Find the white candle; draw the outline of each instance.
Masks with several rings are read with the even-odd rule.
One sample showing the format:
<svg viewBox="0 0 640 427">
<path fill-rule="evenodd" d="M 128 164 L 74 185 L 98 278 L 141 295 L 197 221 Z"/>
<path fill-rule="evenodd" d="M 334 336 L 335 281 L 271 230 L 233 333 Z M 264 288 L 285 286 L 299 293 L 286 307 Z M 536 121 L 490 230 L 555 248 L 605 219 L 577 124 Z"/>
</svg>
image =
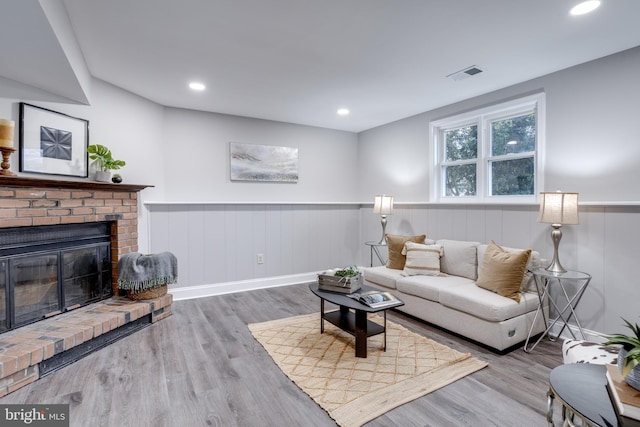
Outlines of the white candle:
<svg viewBox="0 0 640 427">
<path fill-rule="evenodd" d="M 5 119 L 0 119 L 0 147 L 13 148 L 14 144 L 14 134 L 15 122 L 11 120 Z"/>
</svg>

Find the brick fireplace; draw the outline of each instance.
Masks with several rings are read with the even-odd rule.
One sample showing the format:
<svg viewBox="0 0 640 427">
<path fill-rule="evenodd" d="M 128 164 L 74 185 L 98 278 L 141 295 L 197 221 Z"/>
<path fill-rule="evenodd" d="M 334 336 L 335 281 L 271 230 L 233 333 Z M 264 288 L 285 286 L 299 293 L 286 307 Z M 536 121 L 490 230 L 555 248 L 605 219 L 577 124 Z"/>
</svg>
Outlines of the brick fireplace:
<svg viewBox="0 0 640 427">
<path fill-rule="evenodd" d="M 81 223 L 107 221 L 111 222 L 111 252 L 113 285 L 114 295 L 118 295 L 115 284 L 117 279 L 117 264 L 120 255 L 138 250 L 137 232 L 138 192 L 149 186 L 142 185 L 116 184 L 107 184 L 89 181 L 52 180 L 4 176 L 0 176 L 0 228 Z"/>
<path fill-rule="evenodd" d="M 138 251 L 138 192 L 149 186 L 141 185 L 101 183 L 86 180 L 80 181 L 32 178 L 17 176 L 0 176 L 0 228 L 26 227 L 107 222 L 110 226 L 111 264 L 113 298 L 79 308 L 0 334 L 0 397 L 31 382 L 59 366 L 63 366 L 88 353 L 87 349 L 99 348 L 124 335 L 170 315 L 172 298 L 170 294 L 153 300 L 141 301 L 132 301 L 118 295 L 117 282 L 119 257 L 126 253 Z"/>
</svg>

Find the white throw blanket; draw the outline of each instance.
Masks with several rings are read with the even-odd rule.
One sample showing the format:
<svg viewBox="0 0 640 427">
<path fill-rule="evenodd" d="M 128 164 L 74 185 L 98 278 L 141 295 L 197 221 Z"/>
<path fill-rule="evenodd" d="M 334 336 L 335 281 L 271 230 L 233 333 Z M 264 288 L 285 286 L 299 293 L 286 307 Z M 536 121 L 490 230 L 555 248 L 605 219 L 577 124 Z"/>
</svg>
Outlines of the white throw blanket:
<svg viewBox="0 0 640 427">
<path fill-rule="evenodd" d="M 172 284 L 177 282 L 177 258 L 170 252 L 164 252 L 157 254 L 144 255 L 136 252 L 125 254 L 120 257 L 118 263 L 118 288 L 135 292 L 155 288 L 164 285 Z"/>
</svg>

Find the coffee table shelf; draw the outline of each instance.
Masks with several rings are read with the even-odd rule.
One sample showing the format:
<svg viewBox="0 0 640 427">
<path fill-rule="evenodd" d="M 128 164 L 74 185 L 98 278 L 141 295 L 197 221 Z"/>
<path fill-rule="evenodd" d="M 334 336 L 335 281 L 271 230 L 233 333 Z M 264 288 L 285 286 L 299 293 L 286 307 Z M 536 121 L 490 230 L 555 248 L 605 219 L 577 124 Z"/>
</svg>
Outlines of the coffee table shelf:
<svg viewBox="0 0 640 427">
<path fill-rule="evenodd" d="M 356 315 L 350 311 L 345 312 L 338 310 L 323 313 L 323 318 L 330 323 L 355 337 L 357 333 L 356 330 Z M 380 334 L 385 332 L 385 327 L 367 319 L 366 337 L 369 337 Z"/>
</svg>

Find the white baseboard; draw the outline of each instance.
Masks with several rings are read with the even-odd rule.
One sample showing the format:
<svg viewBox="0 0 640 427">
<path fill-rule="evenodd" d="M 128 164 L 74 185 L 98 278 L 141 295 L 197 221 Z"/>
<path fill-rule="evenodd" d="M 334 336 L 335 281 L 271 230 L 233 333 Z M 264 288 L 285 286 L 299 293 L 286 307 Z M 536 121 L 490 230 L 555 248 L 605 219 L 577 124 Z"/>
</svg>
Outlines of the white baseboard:
<svg viewBox="0 0 640 427">
<path fill-rule="evenodd" d="M 184 287 L 173 288 L 169 286 L 168 292 L 172 294 L 174 301 L 192 299 L 238 292 L 241 292 L 274 287 L 293 285 L 312 282 L 317 280 L 319 272 L 310 272 L 291 275 L 268 277 L 240 281 L 219 283 Z M 366 267 L 358 266 L 358 268 L 361 272 Z"/>
<path fill-rule="evenodd" d="M 582 340 L 583 338 L 578 327 L 575 325 L 569 324 L 564 330 L 560 338 L 561 340 L 568 339 L 574 339 L 569 330 L 570 328 L 577 340 Z M 590 341 L 598 343 L 604 342 L 606 340 L 598 332 L 590 330 L 583 328 L 584 338 L 586 341 Z M 562 328 L 565 323 L 557 322 L 551 330 L 550 334 L 557 337 Z"/>
<path fill-rule="evenodd" d="M 298 284 L 311 282 L 317 279 L 317 272 L 292 275 L 271 277 L 231 282 L 208 284 L 203 285 L 173 288 L 169 287 L 168 292 L 172 294 L 174 301 L 191 299 L 246 291 Z"/>
</svg>

